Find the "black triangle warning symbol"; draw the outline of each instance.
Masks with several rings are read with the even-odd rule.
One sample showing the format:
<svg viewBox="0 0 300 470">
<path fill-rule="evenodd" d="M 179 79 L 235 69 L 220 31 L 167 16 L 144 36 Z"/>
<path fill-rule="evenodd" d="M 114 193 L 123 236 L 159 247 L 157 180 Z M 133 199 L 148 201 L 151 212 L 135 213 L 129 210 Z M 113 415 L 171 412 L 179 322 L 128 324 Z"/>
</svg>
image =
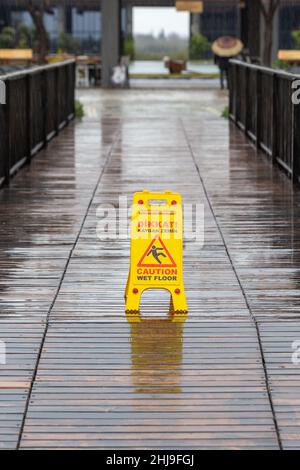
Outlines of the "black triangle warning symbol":
<svg viewBox="0 0 300 470">
<path fill-rule="evenodd" d="M 165 267 L 175 267 L 177 266 L 171 255 L 167 249 L 165 245 L 159 236 L 156 236 L 152 241 L 141 258 L 137 266 L 142 267 L 158 267 L 156 266 Z"/>
</svg>

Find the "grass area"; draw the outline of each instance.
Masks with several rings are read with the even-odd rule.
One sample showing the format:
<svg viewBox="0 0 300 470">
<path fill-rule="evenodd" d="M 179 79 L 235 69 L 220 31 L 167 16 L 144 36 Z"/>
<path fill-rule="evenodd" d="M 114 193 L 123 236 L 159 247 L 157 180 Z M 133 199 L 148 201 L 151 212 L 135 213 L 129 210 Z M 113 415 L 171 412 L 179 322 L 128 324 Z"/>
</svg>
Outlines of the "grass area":
<svg viewBox="0 0 300 470">
<path fill-rule="evenodd" d="M 223 111 L 221 115 L 224 119 L 229 119 L 229 106 L 226 106 Z"/>
<path fill-rule="evenodd" d="M 79 119 L 83 118 L 85 113 L 84 114 L 84 109 L 82 104 L 79 100 L 75 100 L 75 117 Z"/>
<path fill-rule="evenodd" d="M 154 74 L 146 73 L 134 73 L 130 74 L 130 78 L 135 79 L 193 79 L 197 78 L 208 79 L 214 79 L 219 77 L 219 73 L 201 73 L 191 72 L 193 73 L 175 74 L 166 74 L 152 73 Z"/>
</svg>

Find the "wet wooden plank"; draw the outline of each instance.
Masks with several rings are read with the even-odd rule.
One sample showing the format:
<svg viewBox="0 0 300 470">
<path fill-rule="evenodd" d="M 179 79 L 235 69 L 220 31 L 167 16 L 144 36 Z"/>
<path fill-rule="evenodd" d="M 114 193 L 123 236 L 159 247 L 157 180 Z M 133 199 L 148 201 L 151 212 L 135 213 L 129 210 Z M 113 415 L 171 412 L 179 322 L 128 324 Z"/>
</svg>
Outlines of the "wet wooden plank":
<svg viewBox="0 0 300 470">
<path fill-rule="evenodd" d="M 97 154 L 92 152 L 86 157 L 84 165 L 74 163 L 74 145 L 81 154 L 90 147 L 88 135 L 93 126 L 91 123 L 85 131 L 75 130 L 73 125 L 64 131 L 60 138 L 52 142 L 49 147 L 35 158 L 29 171 L 25 169 L 15 178 L 10 187 L 2 189 L 0 193 L 0 214 L 1 218 L 0 235 L 1 252 L 0 257 L 0 340 L 6 343 L 6 364 L 0 366 L 0 448 L 13 448 L 17 445 L 23 417 L 44 331 L 46 326 L 45 320 L 57 290 L 65 266 L 90 200 L 92 189 L 106 158 L 107 152 L 101 155 L 102 137 L 98 125 L 94 125 L 95 136 L 93 146 Z M 104 140 L 109 141 L 108 134 Z"/>
<path fill-rule="evenodd" d="M 97 108 L 98 117 L 72 125 L 35 158 L 30 169 L 22 171 L 0 195 L 0 213 L 3 223 L 0 227 L 0 298 L 3 339 L 8 342 L 8 364 L 1 370 L 3 383 L 24 385 L 19 388 L 0 388 L 0 440 L 2 449 L 16 446 L 28 393 L 49 311 L 49 324 L 26 416 L 21 442 L 22 448 L 278 448 L 278 440 L 268 394 L 258 339 L 252 316 L 272 321 L 270 327 L 260 326 L 272 398 L 284 447 L 300 447 L 298 432 L 299 392 L 298 368 L 286 366 L 289 357 L 288 344 L 298 327 L 299 312 L 299 190 L 291 188 L 280 174 L 260 157 L 236 129 L 229 131 L 227 123 L 205 108 L 203 101 L 211 106 L 220 96 L 215 92 L 156 92 L 147 94 L 136 92 L 94 95 L 90 105 Z M 128 270 L 129 244 L 127 240 L 99 241 L 96 237 L 96 211 L 99 204 L 117 204 L 119 194 L 131 196 L 134 191 L 148 187 L 154 190 L 179 190 L 186 201 L 205 204 L 205 246 L 190 242 L 185 243 L 185 277 L 190 310 L 188 322 L 176 327 L 168 322 L 151 318 L 164 314 L 162 296 L 143 302 L 143 309 L 148 319 L 139 326 L 127 324 L 123 310 L 123 292 Z M 111 149 L 111 154 L 98 185 L 98 180 Z M 295 322 L 275 320 L 294 317 Z M 195 165 L 200 169 L 201 181 Z M 58 295 L 51 309 L 58 288 Z"/>
<path fill-rule="evenodd" d="M 284 448 L 289 449 L 294 449 L 299 448 L 300 422 L 300 403 L 299 399 L 300 383 L 300 364 L 297 363 L 298 355 L 293 356 L 294 351 L 293 344 L 296 341 L 300 341 L 300 322 L 293 320 L 288 321 L 260 321 L 259 328 L 265 355 L 276 416 Z"/>
<path fill-rule="evenodd" d="M 154 346 L 158 339 L 157 328 L 159 321 L 151 319 L 141 324 L 112 324 L 110 329 L 101 323 L 81 324 L 81 347 L 73 351 L 74 370 L 70 364 L 71 359 L 61 357 L 62 374 L 58 382 L 55 348 L 61 349 L 61 341 L 52 341 L 61 337 L 60 333 L 68 329 L 69 335 L 64 337 L 64 345 L 72 344 L 79 327 L 77 323 L 51 323 L 48 332 L 27 416 L 22 442 L 22 447 L 43 448 L 64 446 L 69 441 L 66 432 L 57 437 L 52 429 L 63 423 L 69 426 L 68 431 L 78 446 L 92 447 L 96 435 L 92 432 L 83 437 L 85 428 L 89 426 L 109 426 L 109 432 L 116 447 L 140 445 L 133 436 L 131 442 L 129 426 L 141 427 L 155 447 L 160 428 L 162 443 L 179 446 L 176 433 L 181 436 L 181 448 L 197 440 L 199 446 L 209 447 L 207 438 L 211 432 L 211 445 L 216 447 L 224 445 L 226 431 L 231 439 L 236 438 L 235 445 L 241 449 L 245 444 L 245 435 L 249 441 L 246 448 L 251 447 L 251 439 L 257 440 L 258 445 L 266 448 L 277 445 L 267 396 L 254 331 L 254 326 L 247 322 L 241 322 L 239 328 L 252 338 L 252 357 L 247 359 L 248 366 L 252 371 L 251 379 L 243 375 L 243 361 L 235 360 L 234 349 L 241 350 L 241 345 L 231 340 L 231 354 L 224 360 L 222 349 L 214 350 L 215 327 L 221 339 L 230 340 L 231 331 L 229 323 L 203 322 L 202 335 L 190 336 L 193 331 L 188 322 L 184 325 L 174 325 L 162 320 L 159 335 L 159 345 Z M 107 354 L 107 350 L 102 347 L 93 351 L 94 371 L 89 368 L 88 340 L 100 344 L 107 334 L 112 343 L 119 342 L 121 333 L 131 339 L 123 344 L 121 357 L 118 349 Z M 185 334 L 193 339 L 193 351 L 197 360 L 193 362 L 185 360 Z M 103 357 L 107 363 L 117 363 L 118 368 L 97 380 Z M 219 368 L 220 378 L 212 368 L 205 357 L 208 351 L 214 352 L 214 362 L 225 361 Z M 229 363 L 232 370 L 234 361 L 234 374 L 225 378 L 224 372 Z M 170 436 L 166 429 L 176 423 L 175 434 Z M 149 426 L 156 427 L 156 433 L 151 434 L 145 429 Z M 40 426 L 44 426 L 44 438 L 39 434 Z M 204 377 L 205 363 L 209 368 L 209 374 Z M 247 427 L 256 425 L 256 431 L 249 431 Z M 121 358 L 132 357 L 129 364 Z M 111 445 L 107 436 L 103 445 Z M 80 391 L 87 391 L 84 401 Z M 48 375 L 52 366 L 54 375 Z M 200 426 L 201 434 L 194 429 Z M 80 358 L 81 369 L 76 359 Z M 109 386 L 113 378 L 114 387 Z M 65 395 L 68 401 L 62 401 Z M 238 326 L 234 322 L 233 329 Z M 250 348 L 246 345 L 245 352 Z"/>
</svg>

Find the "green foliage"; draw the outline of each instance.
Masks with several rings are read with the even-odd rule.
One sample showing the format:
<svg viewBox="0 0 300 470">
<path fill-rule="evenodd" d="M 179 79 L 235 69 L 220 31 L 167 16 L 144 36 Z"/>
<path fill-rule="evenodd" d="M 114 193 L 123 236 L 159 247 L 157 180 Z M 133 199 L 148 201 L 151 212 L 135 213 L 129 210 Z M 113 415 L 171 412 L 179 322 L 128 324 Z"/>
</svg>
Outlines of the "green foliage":
<svg viewBox="0 0 300 470">
<path fill-rule="evenodd" d="M 80 119 L 84 117 L 84 108 L 81 102 L 77 100 L 75 102 L 75 117 Z"/>
<path fill-rule="evenodd" d="M 300 29 L 292 31 L 291 35 L 294 43 L 294 45 L 296 49 L 300 49 Z"/>
<path fill-rule="evenodd" d="M 23 24 L 20 24 L 17 29 L 17 30 L 12 27 L 4 27 L 0 34 L 0 48 L 18 48 L 20 49 L 33 48 L 36 41 L 36 34 L 34 29 L 27 26 Z"/>
<path fill-rule="evenodd" d="M 174 33 L 167 36 L 163 35 L 156 37 L 151 34 L 138 34 L 134 36 L 135 54 L 135 60 L 162 60 L 163 56 L 167 56 L 174 60 L 179 59 L 186 60 L 188 56 L 188 42 L 187 38 L 183 38 Z"/>
<path fill-rule="evenodd" d="M 23 24 L 21 24 L 18 29 L 17 33 L 18 39 L 17 47 L 22 49 L 25 48 L 33 48 L 36 40 L 36 33 L 34 28 L 31 28 Z"/>
<path fill-rule="evenodd" d="M 8 26 L 3 28 L 0 34 L 0 48 L 13 48 L 15 47 L 16 35 L 16 30 L 13 28 Z"/>
<path fill-rule="evenodd" d="M 229 106 L 225 106 L 224 110 L 223 111 L 221 116 L 226 119 L 229 119 Z"/>
<path fill-rule="evenodd" d="M 275 68 L 287 71 L 290 69 L 290 65 L 289 62 L 278 59 L 276 59 L 273 63 L 273 68 Z"/>
<path fill-rule="evenodd" d="M 130 57 L 130 60 L 134 60 L 135 58 L 135 46 L 133 37 L 130 35 L 125 39 L 124 44 L 124 55 Z"/>
<path fill-rule="evenodd" d="M 79 54 L 81 49 L 80 44 L 71 34 L 65 33 L 61 33 L 58 38 L 57 43 L 57 45 L 58 49 L 64 52 L 71 54 Z"/>
<path fill-rule="evenodd" d="M 211 46 L 209 41 L 208 40 L 204 35 L 200 34 L 195 34 L 191 37 L 190 44 L 190 59 L 192 60 L 196 60 L 203 59 L 206 52 L 209 51 Z"/>
</svg>

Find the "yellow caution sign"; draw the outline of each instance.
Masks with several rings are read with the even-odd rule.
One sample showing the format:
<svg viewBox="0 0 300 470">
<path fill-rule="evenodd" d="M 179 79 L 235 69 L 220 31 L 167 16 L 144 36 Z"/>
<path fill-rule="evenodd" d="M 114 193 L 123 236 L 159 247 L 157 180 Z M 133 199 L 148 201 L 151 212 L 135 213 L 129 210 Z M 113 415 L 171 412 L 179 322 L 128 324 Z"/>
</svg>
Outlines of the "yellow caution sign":
<svg viewBox="0 0 300 470">
<path fill-rule="evenodd" d="M 149 191 L 134 193 L 132 212 L 131 235 L 131 246 L 130 269 L 125 293 L 126 313 L 130 315 L 136 315 L 139 311 L 141 294 L 148 289 L 166 289 L 171 293 L 170 313 L 177 315 L 187 315 L 187 309 L 183 277 L 183 224 L 181 195 L 168 191 L 161 193 L 153 193 Z"/>
</svg>

